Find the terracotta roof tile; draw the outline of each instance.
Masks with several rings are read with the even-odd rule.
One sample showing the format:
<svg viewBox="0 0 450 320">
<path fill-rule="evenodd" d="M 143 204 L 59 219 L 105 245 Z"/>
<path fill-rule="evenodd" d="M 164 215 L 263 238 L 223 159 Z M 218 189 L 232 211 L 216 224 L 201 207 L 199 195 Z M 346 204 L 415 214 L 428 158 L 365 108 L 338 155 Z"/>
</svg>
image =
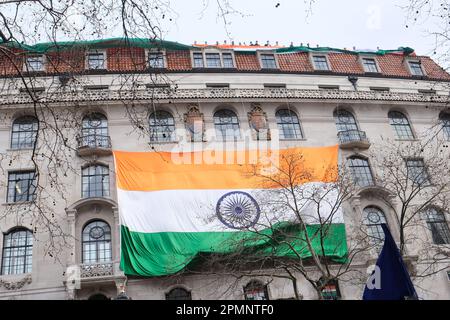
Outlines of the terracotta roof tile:
<svg viewBox="0 0 450 320">
<path fill-rule="evenodd" d="M 309 58 L 309 54 L 304 52 L 297 52 L 299 53 L 278 54 L 277 57 L 280 70 L 284 71 L 299 72 L 310 72 L 314 71 L 313 66 L 312 66 Z"/>
<path fill-rule="evenodd" d="M 261 70 L 261 69 L 256 53 L 243 53 L 235 52 L 236 67 L 238 70 L 253 71 L 257 70 Z"/>
<path fill-rule="evenodd" d="M 167 68 L 170 70 L 190 70 L 192 69 L 190 52 L 188 51 L 167 51 L 166 54 L 167 64 Z"/>
</svg>

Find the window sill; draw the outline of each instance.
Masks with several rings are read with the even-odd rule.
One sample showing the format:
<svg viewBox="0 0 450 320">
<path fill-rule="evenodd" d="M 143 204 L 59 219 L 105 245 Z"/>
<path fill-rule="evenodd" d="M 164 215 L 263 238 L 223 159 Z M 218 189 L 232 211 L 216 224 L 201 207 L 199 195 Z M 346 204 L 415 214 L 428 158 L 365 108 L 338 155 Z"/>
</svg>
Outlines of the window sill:
<svg viewBox="0 0 450 320">
<path fill-rule="evenodd" d="M 19 205 L 30 204 L 34 202 L 32 201 L 19 201 L 17 202 L 8 202 L 1 204 L 4 206 L 12 206 Z"/>
<path fill-rule="evenodd" d="M 296 138 L 282 139 L 280 138 L 279 140 L 280 142 L 285 141 L 289 142 L 290 141 L 305 141 L 308 139 L 304 138 Z"/>
<path fill-rule="evenodd" d="M 33 148 L 10 148 L 5 150 L 8 152 L 15 152 L 19 151 L 19 152 L 23 151 L 24 152 L 32 151 L 35 149 Z"/>
<path fill-rule="evenodd" d="M 151 145 L 155 145 L 172 144 L 176 144 L 180 142 L 177 140 L 173 140 L 175 141 L 151 141 L 147 143 L 151 146 Z"/>
<path fill-rule="evenodd" d="M 413 138 L 415 139 L 400 139 L 397 138 L 393 140 L 395 141 L 404 142 L 409 142 L 407 141 L 412 142 L 417 142 L 420 140 Z"/>
</svg>

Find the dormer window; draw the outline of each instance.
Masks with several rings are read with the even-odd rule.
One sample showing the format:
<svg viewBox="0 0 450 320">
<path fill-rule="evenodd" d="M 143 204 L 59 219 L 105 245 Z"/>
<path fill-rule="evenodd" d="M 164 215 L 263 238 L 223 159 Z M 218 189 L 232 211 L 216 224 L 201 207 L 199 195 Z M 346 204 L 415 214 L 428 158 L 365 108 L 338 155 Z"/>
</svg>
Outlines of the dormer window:
<svg viewBox="0 0 450 320">
<path fill-rule="evenodd" d="M 373 73 L 377 73 L 379 72 L 378 69 L 377 64 L 374 58 L 362 58 L 362 62 L 364 69 L 365 72 Z"/>
<path fill-rule="evenodd" d="M 192 58 L 194 68 L 234 68 L 234 61 L 233 54 L 230 52 L 208 51 L 204 52 L 193 52 Z"/>
<path fill-rule="evenodd" d="M 424 74 L 423 69 L 422 69 L 420 61 L 408 61 L 411 74 L 415 76 L 423 76 Z"/>
<path fill-rule="evenodd" d="M 277 69 L 277 66 L 274 54 L 260 54 L 261 66 L 264 69 Z"/>
<path fill-rule="evenodd" d="M 164 56 L 163 52 L 149 52 L 148 55 L 148 64 L 150 68 L 163 68 L 165 67 L 164 60 Z"/>
<path fill-rule="evenodd" d="M 32 56 L 27 56 L 26 59 L 25 71 L 34 72 L 40 71 L 44 71 L 44 56 L 42 55 L 30 55 Z"/>
<path fill-rule="evenodd" d="M 104 52 L 94 51 L 92 52 L 88 52 L 87 55 L 87 69 L 92 70 L 97 70 L 106 69 L 106 65 L 105 61 L 106 61 Z"/>
<path fill-rule="evenodd" d="M 327 59 L 328 58 L 324 55 L 315 55 L 311 58 L 313 59 L 314 69 L 317 70 L 324 71 L 328 71 L 330 70 L 329 67 Z"/>
</svg>

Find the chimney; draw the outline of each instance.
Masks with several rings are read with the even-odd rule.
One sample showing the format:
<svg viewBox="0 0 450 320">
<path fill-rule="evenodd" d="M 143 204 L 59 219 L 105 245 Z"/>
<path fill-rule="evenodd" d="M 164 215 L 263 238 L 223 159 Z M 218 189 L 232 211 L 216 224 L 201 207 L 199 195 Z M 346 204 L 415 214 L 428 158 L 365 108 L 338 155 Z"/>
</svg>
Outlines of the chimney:
<svg viewBox="0 0 450 320">
<path fill-rule="evenodd" d="M 276 40 L 276 46 L 280 45 L 279 44 L 278 40 L 277 42 Z"/>
</svg>

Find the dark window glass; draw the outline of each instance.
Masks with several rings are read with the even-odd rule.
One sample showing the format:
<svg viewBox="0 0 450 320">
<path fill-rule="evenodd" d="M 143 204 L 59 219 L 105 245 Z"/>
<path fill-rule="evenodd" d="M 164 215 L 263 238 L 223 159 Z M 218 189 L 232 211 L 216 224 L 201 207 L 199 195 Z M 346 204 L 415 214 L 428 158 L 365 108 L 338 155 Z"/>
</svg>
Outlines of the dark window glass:
<svg viewBox="0 0 450 320">
<path fill-rule="evenodd" d="M 250 281 L 244 288 L 244 294 L 245 300 L 269 300 L 267 286 L 258 281 Z"/>
<path fill-rule="evenodd" d="M 369 186 L 374 184 L 373 178 L 368 161 L 365 159 L 357 157 L 353 157 L 349 159 L 349 168 L 351 172 L 354 182 L 358 185 L 362 187 Z"/>
<path fill-rule="evenodd" d="M 44 69 L 43 60 L 43 56 L 28 56 L 26 59 L 26 63 L 27 71 L 43 71 Z"/>
<path fill-rule="evenodd" d="M 429 180 L 425 165 L 422 159 L 407 159 L 406 162 L 407 170 L 407 174 L 408 178 L 418 185 L 425 185 L 429 184 Z"/>
<path fill-rule="evenodd" d="M 91 113 L 84 117 L 82 121 L 82 144 L 79 146 L 95 148 L 98 147 L 103 147 L 105 148 L 109 147 L 108 128 L 107 119 L 103 114 L 97 113 Z"/>
<path fill-rule="evenodd" d="M 375 59 L 369 58 L 364 58 L 362 59 L 363 63 L 364 69 L 366 72 L 374 72 L 374 73 L 378 72 L 377 63 L 376 65 Z"/>
<path fill-rule="evenodd" d="M 175 123 L 174 119 L 169 112 L 160 110 L 155 112 L 151 114 L 149 119 L 150 125 L 150 141 L 157 142 L 167 142 L 174 141 Z"/>
<path fill-rule="evenodd" d="M 91 222 L 84 227 L 82 233 L 82 258 L 83 263 L 91 263 L 108 262 L 112 260 L 111 234 L 111 230 L 109 225 L 105 222 L 100 220 L 96 220 Z"/>
<path fill-rule="evenodd" d="M 445 113 L 440 115 L 440 120 L 442 124 L 442 127 L 444 132 L 444 136 L 445 136 L 447 140 L 450 140 L 450 115 L 449 113 Z"/>
<path fill-rule="evenodd" d="M 261 54 L 260 56 L 261 58 L 262 68 L 269 69 L 275 69 L 277 68 L 275 58 L 276 57 L 272 54 Z"/>
<path fill-rule="evenodd" d="M 337 129 L 338 132 L 347 131 L 358 130 L 358 127 L 356 122 L 355 119 L 351 113 L 345 110 L 338 110 L 334 112 L 334 116 Z"/>
<path fill-rule="evenodd" d="M 206 66 L 210 68 L 221 68 L 220 54 L 218 53 L 206 53 Z"/>
<path fill-rule="evenodd" d="M 166 300 L 192 300 L 191 294 L 192 293 L 182 288 L 175 288 L 171 290 L 170 291 L 170 292 L 166 294 Z"/>
<path fill-rule="evenodd" d="M 448 224 L 444 217 L 444 213 L 434 208 L 431 208 L 427 210 L 426 216 L 426 220 L 429 228 L 432 234 L 433 242 L 436 244 L 450 244 L 450 232 Z"/>
<path fill-rule="evenodd" d="M 329 70 L 329 68 L 326 56 L 313 56 L 313 60 L 315 69 L 318 70 Z"/>
<path fill-rule="evenodd" d="M 380 247 L 384 242 L 385 235 L 383 230 L 380 224 L 386 224 L 385 214 L 379 208 L 372 206 L 368 206 L 363 211 L 363 222 L 366 227 L 368 236 L 371 243 Z"/>
<path fill-rule="evenodd" d="M 240 138 L 240 134 L 239 123 L 238 119 L 235 113 L 230 110 L 225 109 L 217 111 L 214 115 L 214 123 L 216 131 L 216 139 L 223 141 L 230 141 L 235 140 Z"/>
<path fill-rule="evenodd" d="M 37 134 L 38 128 L 38 120 L 34 117 L 29 116 L 25 116 L 19 118 L 14 121 L 12 125 L 11 146 L 12 149 L 20 149 L 33 148 L 36 141 Z"/>
<path fill-rule="evenodd" d="M 279 131 L 280 139 L 299 139 L 303 138 L 303 136 L 299 121 L 297 115 L 289 109 L 281 109 L 276 112 L 277 123 Z"/>
<path fill-rule="evenodd" d="M 16 229 L 4 235 L 3 243 L 2 266 L 1 274 L 4 275 L 30 273 L 32 270 L 32 260 L 33 238 L 31 231 L 24 229 Z"/>
<path fill-rule="evenodd" d="M 105 60 L 104 53 L 100 53 L 94 52 L 96 53 L 88 53 L 88 68 L 91 69 L 105 69 Z"/>
<path fill-rule="evenodd" d="M 36 182 L 35 171 L 19 171 L 17 172 L 10 172 L 8 175 L 8 194 L 7 201 L 10 203 L 15 202 L 28 201 L 32 201 L 35 193 L 36 186 Z"/>
<path fill-rule="evenodd" d="M 164 68 L 164 60 L 163 53 L 159 52 L 149 52 L 148 57 L 148 61 L 150 69 L 151 68 Z"/>
<path fill-rule="evenodd" d="M 233 68 L 234 66 L 232 55 L 231 53 L 223 53 L 222 55 L 223 63 L 223 67 L 226 68 Z"/>
<path fill-rule="evenodd" d="M 341 298 L 340 292 L 337 280 L 328 280 L 328 281 L 323 287 L 321 291 L 321 295 L 323 300 L 337 300 Z M 318 280 L 323 283 L 324 279 Z"/>
<path fill-rule="evenodd" d="M 388 113 L 390 124 L 393 128 L 395 132 L 398 139 L 401 140 L 409 140 L 414 139 L 414 136 L 408 120 L 406 116 L 403 113 L 395 111 L 392 111 Z"/>
<path fill-rule="evenodd" d="M 204 66 L 203 58 L 203 54 L 201 53 L 193 53 L 194 68 L 203 68 Z"/>
<path fill-rule="evenodd" d="M 87 167 L 82 170 L 82 198 L 99 197 L 104 197 L 109 196 L 109 171 L 108 167 L 101 165 L 92 165 Z"/>
<path fill-rule="evenodd" d="M 425 75 L 424 74 L 423 71 L 421 67 L 421 63 L 420 62 L 410 61 L 409 64 L 412 75 L 421 76 Z"/>
</svg>

